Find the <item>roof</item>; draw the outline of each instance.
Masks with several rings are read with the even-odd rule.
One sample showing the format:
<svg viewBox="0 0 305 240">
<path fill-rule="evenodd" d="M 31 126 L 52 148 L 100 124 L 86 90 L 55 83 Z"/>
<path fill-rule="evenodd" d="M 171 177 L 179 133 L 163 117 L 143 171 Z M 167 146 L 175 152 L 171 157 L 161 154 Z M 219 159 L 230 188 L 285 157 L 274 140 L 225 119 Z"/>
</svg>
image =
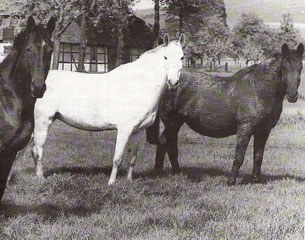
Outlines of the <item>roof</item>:
<svg viewBox="0 0 305 240">
<path fill-rule="evenodd" d="M 127 47 L 146 48 L 151 48 L 153 43 L 153 34 L 149 27 L 146 25 L 145 21 L 141 19 L 134 15 L 130 15 L 128 18 L 128 27 L 123 30 L 125 46 Z M 87 20 L 87 27 L 86 31 L 87 43 L 89 45 L 116 46 L 117 42 L 117 38 L 114 30 L 111 26 L 109 20 L 105 19 L 101 20 L 99 25 L 95 26 L 88 18 Z M 61 36 L 61 41 L 67 43 L 80 43 L 80 32 L 81 34 L 80 22 L 72 22 L 71 24 Z"/>
</svg>

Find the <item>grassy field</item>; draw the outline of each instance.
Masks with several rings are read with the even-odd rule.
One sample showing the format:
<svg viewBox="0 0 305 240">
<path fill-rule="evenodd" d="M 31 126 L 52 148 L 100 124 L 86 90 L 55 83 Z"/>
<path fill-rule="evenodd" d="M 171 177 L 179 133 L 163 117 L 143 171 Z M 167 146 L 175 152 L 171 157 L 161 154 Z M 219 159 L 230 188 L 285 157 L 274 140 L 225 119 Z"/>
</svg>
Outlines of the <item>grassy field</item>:
<svg viewBox="0 0 305 240">
<path fill-rule="evenodd" d="M 28 153 L 19 158 L 14 169 L 16 174 L 4 195 L 0 212 L 0 239 L 155 239 L 277 239 L 304 239 L 305 187 L 305 113 L 305 101 L 301 99 L 297 104 L 286 104 L 279 124 L 272 132 L 267 145 L 262 169 L 263 177 L 263 184 L 250 184 L 249 180 L 252 169 L 252 146 L 248 149 L 245 162 L 241 169 L 237 186 L 227 187 L 226 178 L 231 168 L 234 152 L 235 136 L 222 139 L 215 139 L 203 137 L 184 127 L 180 133 L 179 144 L 179 159 L 184 174 L 171 176 L 168 159 L 164 175 L 155 176 L 152 171 L 154 163 L 155 147 L 143 142 L 140 147 L 134 183 L 129 183 L 126 179 L 126 161 L 122 167 L 116 184 L 108 189 L 107 184 L 110 173 L 115 141 L 115 132 L 105 132 L 95 133 L 76 130 L 57 121 L 51 128 L 45 150 L 44 166 L 47 177 L 46 182 L 38 182 L 35 177 L 33 163 Z M 305 78 L 304 76 L 300 94 L 305 94 Z"/>
</svg>

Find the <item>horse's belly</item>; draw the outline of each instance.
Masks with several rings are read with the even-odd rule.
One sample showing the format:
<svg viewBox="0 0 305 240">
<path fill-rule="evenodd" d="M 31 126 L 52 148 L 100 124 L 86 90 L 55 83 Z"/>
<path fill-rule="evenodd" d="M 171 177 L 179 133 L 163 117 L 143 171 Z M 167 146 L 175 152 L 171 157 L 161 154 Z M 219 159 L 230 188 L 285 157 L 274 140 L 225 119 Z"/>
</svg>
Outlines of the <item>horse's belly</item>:
<svg viewBox="0 0 305 240">
<path fill-rule="evenodd" d="M 236 134 L 237 128 L 237 122 L 234 117 L 229 115 L 230 116 L 216 117 L 212 117 L 204 116 L 200 118 L 196 118 L 188 119 L 186 122 L 189 127 L 202 135 L 211 137 L 220 138 L 230 136 Z"/>
<path fill-rule="evenodd" d="M 116 125 L 111 121 L 105 117 L 103 118 L 97 114 L 77 114 L 74 112 L 65 112 L 64 114 L 59 111 L 56 116 L 56 118 L 60 120 L 73 127 L 84 130 L 90 131 L 94 131 L 111 130 L 116 129 Z"/>
</svg>

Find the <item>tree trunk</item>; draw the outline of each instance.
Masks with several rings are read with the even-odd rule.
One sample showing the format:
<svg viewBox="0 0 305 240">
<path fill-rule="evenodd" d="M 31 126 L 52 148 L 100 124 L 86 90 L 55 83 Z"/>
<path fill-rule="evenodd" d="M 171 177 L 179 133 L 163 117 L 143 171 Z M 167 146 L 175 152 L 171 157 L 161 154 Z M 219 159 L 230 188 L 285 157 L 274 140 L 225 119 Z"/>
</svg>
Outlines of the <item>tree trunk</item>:
<svg viewBox="0 0 305 240">
<path fill-rule="evenodd" d="M 123 58 L 124 44 L 123 28 L 122 26 L 118 26 L 118 33 L 117 38 L 118 36 L 117 43 L 117 50 L 116 63 L 116 67 L 120 66 L 123 62 Z"/>
<path fill-rule="evenodd" d="M 60 44 L 60 37 L 55 35 L 54 36 L 54 44 L 53 57 L 52 68 L 53 70 L 57 70 L 59 65 L 59 60 Z"/>
<path fill-rule="evenodd" d="M 182 34 L 183 30 L 183 7 L 181 2 L 180 1 L 180 5 L 179 20 L 179 36 Z"/>
<path fill-rule="evenodd" d="M 160 27 L 160 2 L 159 0 L 155 0 L 154 11 L 154 23 L 153 30 L 154 38 L 153 47 L 157 47 L 159 43 Z M 158 144 L 158 140 L 159 130 L 159 117 L 157 117 L 154 124 L 146 129 L 146 141 L 152 144 Z"/>
<path fill-rule="evenodd" d="M 160 5 L 159 0 L 155 0 L 154 11 L 154 25 L 153 29 L 154 39 L 153 47 L 157 47 L 159 42 L 160 22 Z"/>
<path fill-rule="evenodd" d="M 86 47 L 86 15 L 84 14 L 81 18 L 81 26 L 80 41 L 79 56 L 78 63 L 78 67 L 77 71 L 80 72 L 85 72 L 84 61 L 85 61 Z"/>
</svg>

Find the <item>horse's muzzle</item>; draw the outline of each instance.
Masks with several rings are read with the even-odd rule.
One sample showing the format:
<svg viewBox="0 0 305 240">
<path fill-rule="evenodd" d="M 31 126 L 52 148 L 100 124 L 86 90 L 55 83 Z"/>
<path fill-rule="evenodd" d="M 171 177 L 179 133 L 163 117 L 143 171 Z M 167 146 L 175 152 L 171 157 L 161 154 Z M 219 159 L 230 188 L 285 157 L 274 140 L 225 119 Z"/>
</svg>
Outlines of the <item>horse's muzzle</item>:
<svg viewBox="0 0 305 240">
<path fill-rule="evenodd" d="M 179 81 L 175 82 L 175 84 L 172 84 L 171 81 L 167 81 L 168 89 L 172 90 L 170 89 L 176 89 L 179 84 Z"/>
<path fill-rule="evenodd" d="M 298 98 L 298 92 L 293 96 L 292 96 L 288 94 L 286 95 L 287 97 L 288 102 L 293 103 L 297 102 Z"/>
<path fill-rule="evenodd" d="M 44 93 L 46 90 L 46 86 L 45 84 L 41 87 L 36 87 L 32 85 L 31 89 L 31 93 L 32 97 L 37 98 L 42 98 L 44 94 Z"/>
</svg>

